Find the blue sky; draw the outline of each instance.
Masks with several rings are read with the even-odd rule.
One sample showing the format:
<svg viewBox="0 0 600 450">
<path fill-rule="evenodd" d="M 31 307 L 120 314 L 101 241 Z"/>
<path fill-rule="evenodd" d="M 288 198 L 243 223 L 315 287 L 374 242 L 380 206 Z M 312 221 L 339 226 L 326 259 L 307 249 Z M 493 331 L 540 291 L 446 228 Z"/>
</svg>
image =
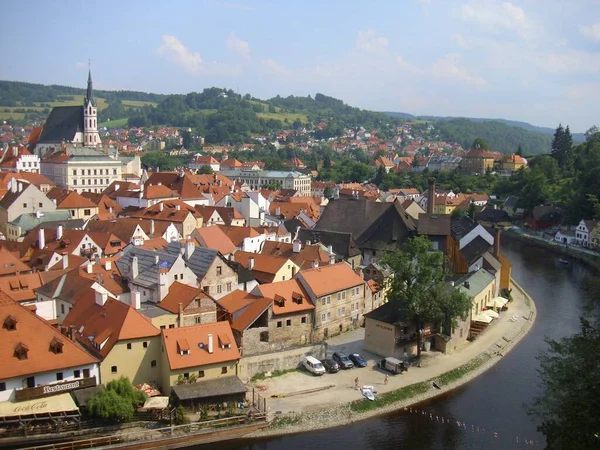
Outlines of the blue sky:
<svg viewBox="0 0 600 450">
<path fill-rule="evenodd" d="M 122 89 L 169 93 L 185 93 L 213 86 L 226 87 L 261 98 L 322 93 L 333 96 L 362 108 L 423 114 L 514 119 L 554 128 L 560 121 L 579 133 L 600 121 L 600 1 L 519 0 L 399 0 L 368 2 L 347 0 L 259 1 L 243 0 L 107 1 L 64 0 L 54 1 L 5 2 L 0 19 L 0 48 L 5 63 L 0 67 L 0 79 L 85 87 L 87 62 L 91 58 L 95 88 Z"/>
</svg>

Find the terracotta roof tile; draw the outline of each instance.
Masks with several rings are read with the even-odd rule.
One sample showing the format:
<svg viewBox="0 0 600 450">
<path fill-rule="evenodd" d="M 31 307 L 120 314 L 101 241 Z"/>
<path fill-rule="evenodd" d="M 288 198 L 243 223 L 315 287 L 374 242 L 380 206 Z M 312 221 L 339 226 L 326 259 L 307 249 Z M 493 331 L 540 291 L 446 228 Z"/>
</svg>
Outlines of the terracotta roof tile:
<svg viewBox="0 0 600 450">
<path fill-rule="evenodd" d="M 263 296 L 274 300 L 273 305 L 273 314 L 280 315 L 313 310 L 315 307 L 311 301 L 308 294 L 298 279 L 293 279 L 275 283 L 263 284 L 257 287 Z"/>
<path fill-rule="evenodd" d="M 181 302 L 183 310 L 193 301 L 197 299 L 209 299 L 214 301 L 211 297 L 204 293 L 202 289 L 200 288 L 189 286 L 176 281 L 170 287 L 167 296 L 156 305 L 170 312 L 176 314 L 179 312 L 179 305 Z"/>
<path fill-rule="evenodd" d="M 258 297 L 254 295 L 244 291 L 238 289 L 224 296 L 217 300 L 218 305 L 223 309 L 229 313 L 232 314 L 245 308 L 251 303 Z"/>
<path fill-rule="evenodd" d="M 56 200 L 57 208 L 63 209 L 84 208 L 96 208 L 97 206 L 93 202 L 74 191 L 72 191 L 55 187 L 46 193 L 47 197 L 52 200 Z"/>
<path fill-rule="evenodd" d="M 364 283 L 363 279 L 359 276 L 344 262 L 300 271 L 298 276 L 305 280 L 306 284 L 310 287 L 313 293 L 318 297 L 343 290 L 358 286 Z"/>
<path fill-rule="evenodd" d="M 5 379 L 35 375 L 46 372 L 93 364 L 98 361 L 44 320 L 26 308 L 16 303 L 0 291 L 0 320 L 3 326 L 6 320 L 14 322 L 15 330 L 9 330 L 4 325 L 0 330 L 0 340 L 2 344 L 0 348 L 0 379 Z M 21 360 L 15 356 L 15 348 L 20 344 L 22 348 L 27 348 L 27 357 Z M 53 351 L 51 344 L 61 347 L 61 352 Z"/>
<path fill-rule="evenodd" d="M 227 235 L 220 227 L 212 226 L 210 227 L 197 228 L 193 234 L 198 242 L 200 246 L 217 250 L 223 255 L 227 255 L 234 252 L 236 248 L 236 246 Z"/>
</svg>

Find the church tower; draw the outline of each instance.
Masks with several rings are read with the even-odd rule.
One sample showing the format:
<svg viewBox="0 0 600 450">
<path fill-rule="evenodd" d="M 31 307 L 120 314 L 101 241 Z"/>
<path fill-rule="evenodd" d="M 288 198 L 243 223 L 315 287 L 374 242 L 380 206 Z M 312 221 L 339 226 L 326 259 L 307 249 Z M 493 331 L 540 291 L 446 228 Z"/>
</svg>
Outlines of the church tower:
<svg viewBox="0 0 600 450">
<path fill-rule="evenodd" d="M 91 74 L 91 68 L 89 71 L 86 96 L 84 100 L 83 111 L 83 145 L 87 147 L 95 147 L 101 144 L 100 138 L 97 127 L 97 110 L 96 103 L 93 96 L 93 90 Z"/>
</svg>

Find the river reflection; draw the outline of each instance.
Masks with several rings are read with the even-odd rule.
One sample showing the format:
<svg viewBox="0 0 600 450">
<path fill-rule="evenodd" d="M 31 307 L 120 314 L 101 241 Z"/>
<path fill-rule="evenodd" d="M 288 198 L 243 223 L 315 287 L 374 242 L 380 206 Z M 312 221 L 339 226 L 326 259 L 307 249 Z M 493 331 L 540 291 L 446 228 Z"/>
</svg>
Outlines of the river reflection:
<svg viewBox="0 0 600 450">
<path fill-rule="evenodd" d="M 405 448 L 414 449 L 495 449 L 544 448 L 543 436 L 536 431 L 536 425 L 525 413 L 523 405 L 530 402 L 539 393 L 536 354 L 546 347 L 543 337 L 560 338 L 578 331 L 580 314 L 587 315 L 583 283 L 591 273 L 588 268 L 575 262 L 569 265 L 559 264 L 557 256 L 548 251 L 504 238 L 503 252 L 513 263 L 513 277 L 535 300 L 538 312 L 537 320 L 527 336 L 496 365 L 468 384 L 447 394 L 415 406 L 419 413 L 402 411 L 339 428 L 269 439 L 215 444 L 196 448 L 204 450 L 210 448 L 245 450 L 284 450 L 318 448 L 337 449 L 365 449 L 388 450 Z M 422 411 L 438 416 L 438 420 L 432 420 Z M 440 423 L 440 417 L 452 419 L 450 423 Z M 457 426 L 456 421 L 466 424 L 466 428 Z"/>
</svg>

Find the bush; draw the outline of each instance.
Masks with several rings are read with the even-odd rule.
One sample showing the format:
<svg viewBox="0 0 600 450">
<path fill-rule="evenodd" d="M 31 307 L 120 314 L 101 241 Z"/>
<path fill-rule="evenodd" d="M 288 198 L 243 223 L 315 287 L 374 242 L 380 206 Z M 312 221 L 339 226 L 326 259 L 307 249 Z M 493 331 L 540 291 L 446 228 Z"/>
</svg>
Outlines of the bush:
<svg viewBox="0 0 600 450">
<path fill-rule="evenodd" d="M 189 423 L 188 419 L 185 415 L 185 411 L 182 405 L 178 406 L 175 411 L 175 424 L 177 425 L 181 425 Z"/>
<path fill-rule="evenodd" d="M 135 408 L 129 399 L 122 397 L 113 390 L 107 390 L 97 394 L 91 398 L 87 404 L 88 409 L 91 415 L 107 421 L 113 421 L 117 422 L 126 421 L 132 419 L 135 411 Z"/>
</svg>

